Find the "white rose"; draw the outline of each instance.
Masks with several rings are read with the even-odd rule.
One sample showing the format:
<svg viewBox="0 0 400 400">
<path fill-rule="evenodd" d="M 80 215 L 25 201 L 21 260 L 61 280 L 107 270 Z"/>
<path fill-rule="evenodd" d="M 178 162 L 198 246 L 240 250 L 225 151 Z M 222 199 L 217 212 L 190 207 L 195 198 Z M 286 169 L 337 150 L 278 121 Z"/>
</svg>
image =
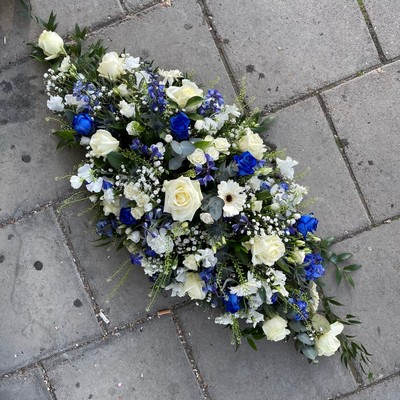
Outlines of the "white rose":
<svg viewBox="0 0 400 400">
<path fill-rule="evenodd" d="M 112 136 L 111 133 L 105 130 L 99 129 L 91 138 L 89 143 L 92 149 L 93 153 L 95 157 L 105 156 L 110 153 L 117 150 L 119 146 L 119 141 Z"/>
<path fill-rule="evenodd" d="M 220 138 L 216 138 L 213 142 L 213 146 L 220 152 L 224 154 L 229 154 L 229 149 L 231 145 L 227 139 L 226 138 L 218 137 Z"/>
<path fill-rule="evenodd" d="M 61 96 L 57 95 L 58 96 L 50 96 L 50 98 L 51 99 L 47 100 L 47 107 L 51 110 L 55 112 L 62 112 L 64 109 L 63 99 Z"/>
<path fill-rule="evenodd" d="M 43 51 L 46 56 L 45 60 L 51 60 L 56 58 L 61 54 L 65 53 L 63 45 L 63 41 L 61 37 L 55 32 L 49 31 L 44 30 L 41 34 L 38 39 L 38 45 Z"/>
<path fill-rule="evenodd" d="M 104 77 L 110 80 L 114 80 L 118 78 L 124 71 L 123 66 L 124 59 L 119 57 L 116 52 L 109 52 L 104 55 L 100 64 L 97 70 L 100 76 Z"/>
<path fill-rule="evenodd" d="M 166 89 L 166 93 L 169 98 L 178 104 L 179 107 L 183 109 L 191 98 L 199 96 L 202 97 L 203 95 L 203 90 L 199 89 L 196 84 L 187 79 L 182 79 L 182 86 L 178 87 L 179 86 L 171 86 Z M 198 106 L 196 107 L 189 107 L 186 111 L 194 111 Z"/>
<path fill-rule="evenodd" d="M 64 57 L 59 68 L 59 71 L 64 73 L 68 72 L 71 65 L 70 58 L 69 54 L 68 56 Z"/>
<path fill-rule="evenodd" d="M 290 332 L 287 328 L 287 321 L 283 318 L 276 314 L 273 318 L 269 319 L 263 323 L 262 328 L 268 340 L 277 342 L 284 339 Z"/>
<path fill-rule="evenodd" d="M 265 151 L 266 153 L 266 148 L 262 139 L 257 133 L 253 133 L 249 128 L 246 128 L 246 135 L 242 137 L 239 141 L 238 146 L 241 152 L 249 151 L 255 158 L 259 160 L 263 158 Z"/>
<path fill-rule="evenodd" d="M 211 213 L 201 213 L 200 215 L 200 219 L 206 224 L 213 224 L 215 222 L 214 220 L 210 214 Z"/>
<path fill-rule="evenodd" d="M 185 281 L 183 285 L 183 292 L 188 294 L 191 299 L 203 300 L 205 298 L 206 294 L 202 289 L 205 285 L 203 281 L 199 276 L 197 273 L 193 273 L 191 272 L 186 274 Z"/>
<path fill-rule="evenodd" d="M 344 325 L 338 321 L 330 325 L 331 328 L 329 332 L 323 334 L 315 338 L 315 347 L 318 352 L 318 356 L 331 356 L 339 349 L 340 345 L 340 341 L 335 337 L 343 331 Z"/>
<path fill-rule="evenodd" d="M 135 115 L 135 108 L 134 104 L 128 103 L 126 101 L 122 100 L 119 103 L 120 111 L 121 115 L 126 116 L 124 117 L 130 118 Z"/>
<path fill-rule="evenodd" d="M 219 151 L 213 146 L 210 147 L 206 149 L 206 153 L 210 155 L 214 161 L 219 159 Z"/>
<path fill-rule="evenodd" d="M 195 213 L 200 206 L 203 198 L 199 181 L 195 180 L 191 180 L 187 177 L 180 177 L 177 179 L 164 182 L 163 188 L 165 189 L 165 195 L 164 212 L 170 213 L 175 221 L 191 221 L 193 218 Z"/>
<path fill-rule="evenodd" d="M 285 247 L 281 239 L 276 235 L 269 235 L 265 236 L 256 236 L 250 239 L 250 241 L 244 244 L 247 249 L 251 249 L 252 255 L 252 261 L 253 265 L 257 265 L 262 264 L 269 266 L 273 266 L 276 261 L 284 255 L 285 251 Z"/>
<path fill-rule="evenodd" d="M 187 157 L 190 163 L 194 164 L 194 165 L 198 164 L 202 165 L 206 163 L 207 160 L 206 159 L 204 151 L 199 148 L 196 148 L 196 149 L 193 153 L 188 156 Z"/>
<path fill-rule="evenodd" d="M 194 254 L 191 254 L 187 256 L 183 262 L 183 264 L 187 269 L 192 270 L 198 270 L 198 265 Z"/>
</svg>

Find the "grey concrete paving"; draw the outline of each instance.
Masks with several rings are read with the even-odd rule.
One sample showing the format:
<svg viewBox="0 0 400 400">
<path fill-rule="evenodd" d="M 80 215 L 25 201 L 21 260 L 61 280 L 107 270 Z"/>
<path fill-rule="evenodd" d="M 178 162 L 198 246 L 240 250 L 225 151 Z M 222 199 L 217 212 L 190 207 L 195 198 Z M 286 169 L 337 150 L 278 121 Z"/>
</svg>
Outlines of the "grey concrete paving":
<svg viewBox="0 0 400 400">
<path fill-rule="evenodd" d="M 0 400 L 52 400 L 51 396 L 46 386 L 43 381 L 43 375 L 39 369 L 36 368 L 22 374 L 14 375 L 0 382 Z"/>
<path fill-rule="evenodd" d="M 95 337 L 101 336 L 101 332 L 91 306 L 75 269 L 72 258 L 63 242 L 63 237 L 52 212 L 44 211 L 0 230 L 0 243 L 2 243 L 0 276 L 2 289 L 0 295 L 1 332 L 0 361 L 0 374 L 11 371 L 55 353 Z"/>
<path fill-rule="evenodd" d="M 255 400 L 279 400 L 284 399 L 311 400 L 332 397 L 356 389 L 357 385 L 346 369 L 341 365 L 338 357 L 326 358 L 321 360 L 319 366 L 307 365 L 303 357 L 295 351 L 293 343 L 273 343 L 265 341 L 257 343 L 258 350 L 254 351 L 245 342 L 235 353 L 235 347 L 230 344 L 230 331 L 222 326 L 215 324 L 213 318 L 219 314 L 204 311 L 196 306 L 192 306 L 177 313 L 193 350 L 199 369 L 208 385 L 208 389 L 213 400 L 223 400 L 228 398 L 234 400 L 242 400 L 251 394 L 251 398 Z M 329 379 L 335 375 L 335 380 Z M 259 385 L 256 390 L 253 385 Z"/>
<path fill-rule="evenodd" d="M 397 62 L 349 82 L 327 92 L 324 95 L 339 136 L 345 145 L 345 150 L 369 208 L 376 221 L 381 221 L 400 213 L 400 203 L 398 199 L 400 192 L 400 177 L 398 173 L 400 166 L 400 142 L 399 138 L 400 118 L 399 114 L 400 104 L 400 99 L 398 95 L 400 88 L 400 62 Z"/>
<path fill-rule="evenodd" d="M 269 106 L 303 94 L 357 72 L 379 62 L 378 56 L 356 1 L 338 0 L 333 2 L 328 0 L 301 0 L 290 2 L 283 0 L 275 0 L 266 2 L 262 0 L 239 0 L 227 7 L 225 2 L 207 1 L 224 47 L 236 76 L 239 80 L 245 75 L 248 88 L 248 94 L 256 97 L 255 105 L 259 107 Z"/>
<path fill-rule="evenodd" d="M 364 0 L 364 4 L 384 53 L 387 58 L 393 58 L 400 55 L 400 44 L 399 40 L 400 32 L 398 21 L 400 17 L 400 3 L 395 0 Z"/>
<path fill-rule="evenodd" d="M 356 315 L 365 323 L 357 326 L 351 327 L 350 331 L 356 334 L 358 338 L 369 350 L 373 355 L 373 361 L 371 369 L 377 379 L 400 371 L 400 354 L 398 350 L 400 346 L 400 321 L 397 317 L 400 313 L 400 304 L 398 300 L 400 293 L 400 267 L 398 250 L 400 241 L 400 220 L 388 223 L 343 242 L 337 246 L 338 251 L 348 251 L 354 254 L 351 263 L 363 264 L 363 268 L 356 273 L 356 288 L 352 289 L 344 282 L 336 289 L 332 271 L 326 291 L 327 294 L 335 293 L 346 306 L 342 313 L 348 312 Z"/>
<path fill-rule="evenodd" d="M 349 174 L 345 163 L 336 144 L 331 130 L 316 98 L 312 98 L 289 107 L 278 112 L 270 130 L 265 135 L 266 139 L 276 145 L 279 149 L 286 148 L 286 153 L 300 163 L 296 168 L 296 173 L 301 175 L 305 174 L 304 178 L 299 179 L 300 183 L 310 188 L 309 198 L 313 200 L 312 204 L 308 205 L 307 209 L 314 212 L 317 218 L 321 217 L 317 233 L 323 236 L 338 236 L 367 227 L 369 223 L 367 215 Z"/>
<path fill-rule="evenodd" d="M 108 304 L 106 300 L 117 280 L 106 282 L 127 254 L 91 246 L 94 237 L 89 214 L 78 215 L 85 205 L 75 205 L 61 212 L 65 237 L 54 214 L 55 200 L 67 197 L 68 179 L 55 182 L 55 177 L 67 175 L 82 156 L 76 152 L 55 152 L 56 141 L 49 131 L 56 126 L 43 120 L 48 115 L 42 83 L 43 67 L 25 59 L 29 52 L 25 45 L 40 30 L 21 16 L 18 0 L 2 0 L 0 6 L 0 399 L 70 400 L 79 399 L 251 399 L 326 400 L 338 395 L 347 400 L 399 399 L 399 268 L 398 246 L 400 233 L 399 178 L 399 61 L 383 67 L 357 1 L 282 1 L 240 0 L 230 3 L 202 0 L 176 0 L 171 3 L 146 0 L 108 0 L 92 2 L 32 0 L 34 11 L 44 17 L 52 8 L 58 14 L 62 35 L 73 28 L 75 22 L 92 27 L 91 41 L 103 37 L 112 50 L 123 50 L 149 59 L 166 69 L 178 68 L 195 72 L 195 80 L 209 86 L 219 76 L 218 86 L 229 102 L 235 97 L 231 79 L 237 88 L 243 75 L 247 78 L 247 94 L 258 97 L 253 106 L 267 107 L 293 104 L 293 98 L 312 97 L 280 110 L 267 140 L 287 150 L 287 154 L 301 161 L 298 171 L 310 170 L 302 180 L 320 202 L 311 205 L 320 220 L 319 234 L 356 235 L 337 245 L 337 249 L 355 252 L 354 262 L 364 263 L 364 268 L 355 274 L 356 290 L 335 286 L 329 269 L 327 292 L 344 299 L 347 311 L 360 315 L 365 324 L 352 330 L 373 354 L 374 385 L 341 366 L 338 356 L 323 359 L 318 366 L 309 366 L 290 344 L 261 342 L 257 353 L 244 344 L 236 354 L 229 343 L 229 331 L 215 325 L 210 316 L 193 306 L 182 306 L 176 311 L 187 343 L 182 344 L 173 320 L 169 316 L 137 322 L 146 315 L 148 279 L 136 269 Z M 385 55 L 390 58 L 399 56 L 398 2 L 364 0 Z M 98 304 L 111 320 L 106 337 L 97 321 L 91 304 Z M 152 310 L 170 308 L 176 301 L 161 296 Z M 312 92 L 320 89 L 328 110 L 326 116 Z M 345 147 L 345 158 L 335 142 L 336 130 Z M 373 72 L 354 79 L 353 74 L 372 67 Z M 44 371 L 50 378 L 50 393 L 44 381 Z M 135 330 L 122 329 L 126 323 L 133 323 Z M 378 224 L 369 225 L 368 211 Z M 378 225 L 387 218 L 396 219 L 390 224 Z M 51 201 L 51 207 L 41 207 Z"/>
<path fill-rule="evenodd" d="M 98 247 L 99 242 L 93 242 L 99 238 L 95 232 L 95 221 L 93 224 L 93 214 L 85 212 L 82 216 L 78 215 L 90 207 L 92 203 L 88 201 L 77 205 L 65 207 L 62 212 L 62 218 L 66 227 L 68 237 L 72 244 L 94 294 L 98 304 L 103 310 L 110 322 L 108 329 L 131 322 L 147 315 L 145 310 L 151 301 L 148 295 L 151 288 L 151 283 L 146 275 L 138 268 L 133 268 L 130 262 L 129 253 L 124 249 L 116 251 L 115 247 L 106 246 Z M 172 305 L 183 300 L 178 297 L 171 298 L 166 292 L 160 294 L 150 309 L 150 313 L 168 308 Z M 113 289 L 117 287 L 129 268 L 129 277 L 121 287 L 112 296 Z M 110 283 L 108 279 L 128 261 L 128 268 L 116 275 Z"/>
<path fill-rule="evenodd" d="M 49 377 L 58 400 L 79 400 L 84 399 L 103 400 L 107 399 L 164 400 L 194 400 L 202 398 L 200 390 L 197 386 L 194 375 L 190 370 L 188 362 L 177 338 L 174 326 L 167 315 L 160 319 L 154 320 L 145 324 L 132 332 L 123 332 L 104 343 L 96 343 L 64 355 L 59 358 L 45 363 L 45 367 L 49 372 Z"/>
</svg>

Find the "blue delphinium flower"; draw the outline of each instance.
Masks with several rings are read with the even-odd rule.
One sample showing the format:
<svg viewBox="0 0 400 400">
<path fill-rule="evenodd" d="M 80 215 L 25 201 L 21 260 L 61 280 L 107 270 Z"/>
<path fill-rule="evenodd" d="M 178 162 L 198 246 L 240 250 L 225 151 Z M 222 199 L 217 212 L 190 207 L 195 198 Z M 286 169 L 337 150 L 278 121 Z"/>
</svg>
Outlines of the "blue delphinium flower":
<svg viewBox="0 0 400 400">
<path fill-rule="evenodd" d="M 189 134 L 190 120 L 185 113 L 181 112 L 178 113 L 178 114 L 170 118 L 170 128 L 176 140 L 180 141 L 189 139 Z"/>
<path fill-rule="evenodd" d="M 113 186 L 113 184 L 111 182 L 107 181 L 104 179 L 103 178 L 102 188 L 104 191 L 112 188 Z"/>
<path fill-rule="evenodd" d="M 209 267 L 211 268 L 206 268 L 202 270 L 199 274 L 200 278 L 204 281 L 205 285 L 202 290 L 206 293 L 213 292 L 211 293 L 216 293 L 217 291 L 217 285 L 215 281 L 215 267 Z"/>
<path fill-rule="evenodd" d="M 218 170 L 213 159 L 209 154 L 205 154 L 206 162 L 203 166 L 199 164 L 196 164 L 195 168 L 196 176 L 200 176 L 196 179 L 200 182 L 201 185 L 207 186 L 208 181 L 209 182 L 214 181 L 214 179 L 212 175 L 211 176 L 212 171 L 217 170 Z"/>
<path fill-rule="evenodd" d="M 253 175 L 256 167 L 258 166 L 258 161 L 250 152 L 246 151 L 239 155 L 236 155 L 233 157 L 238 167 L 238 176 Z"/>
<path fill-rule="evenodd" d="M 230 293 L 226 293 L 225 297 L 223 300 L 226 311 L 233 314 L 239 311 L 241 307 L 240 305 L 241 297 L 236 295 L 237 294 Z"/>
<path fill-rule="evenodd" d="M 308 232 L 314 233 L 316 230 L 318 226 L 318 219 L 317 219 L 311 214 L 307 215 L 305 215 L 301 216 L 301 218 L 297 220 L 296 226 L 298 231 L 303 235 L 304 239 L 306 238 Z"/>
<path fill-rule="evenodd" d="M 214 89 L 209 89 L 201 106 L 197 111 L 200 115 L 210 115 L 219 112 L 224 104 L 224 100 L 222 95 L 218 90 Z"/>
<path fill-rule="evenodd" d="M 297 307 L 298 312 L 295 314 L 294 319 L 296 321 L 306 320 L 307 319 L 309 315 L 307 311 L 307 308 L 308 304 L 304 301 L 300 299 L 290 298 L 288 300 L 290 304 L 296 305 Z"/>
<path fill-rule="evenodd" d="M 95 127 L 94 122 L 88 113 L 84 112 L 78 114 L 74 116 L 72 124 L 72 128 L 80 135 L 85 136 L 91 136 L 94 131 Z"/>
<path fill-rule="evenodd" d="M 99 236 L 103 236 L 112 237 L 114 233 L 114 231 L 117 227 L 117 222 L 114 218 L 109 220 L 105 219 L 103 220 L 99 220 L 96 224 L 96 232 Z"/>
<path fill-rule="evenodd" d="M 125 207 L 120 209 L 120 221 L 124 224 L 129 226 L 130 225 L 135 224 L 137 223 L 136 219 L 132 216 L 130 207 Z"/>
<path fill-rule="evenodd" d="M 322 256 L 321 255 L 312 253 L 313 254 L 307 254 L 304 259 L 305 268 L 304 266 L 305 274 L 305 276 L 307 280 L 313 280 L 317 279 L 321 277 L 325 274 L 325 270 L 323 264 L 322 264 L 324 260 Z"/>
<path fill-rule="evenodd" d="M 152 74 L 152 78 L 148 84 L 147 88 L 149 97 L 149 105 L 152 110 L 157 113 L 162 113 L 166 109 L 167 103 L 165 89 L 165 85 L 159 82 L 157 75 Z"/>
<path fill-rule="evenodd" d="M 130 255 L 131 263 L 134 265 L 142 266 L 141 261 L 143 258 L 143 256 L 139 253 L 135 253 L 137 254 L 132 254 Z"/>
</svg>

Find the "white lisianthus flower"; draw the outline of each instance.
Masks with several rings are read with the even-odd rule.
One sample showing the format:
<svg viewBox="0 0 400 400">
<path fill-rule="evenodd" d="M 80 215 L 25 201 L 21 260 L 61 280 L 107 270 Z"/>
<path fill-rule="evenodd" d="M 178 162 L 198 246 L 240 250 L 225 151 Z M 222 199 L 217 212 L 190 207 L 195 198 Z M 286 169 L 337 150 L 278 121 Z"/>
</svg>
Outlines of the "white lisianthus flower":
<svg viewBox="0 0 400 400">
<path fill-rule="evenodd" d="M 244 283 L 237 286 L 231 287 L 230 286 L 230 291 L 232 294 L 236 294 L 238 296 L 248 296 L 257 293 L 258 289 L 262 286 L 260 281 L 254 278 L 252 271 L 248 271 L 247 276 L 247 282 Z"/>
<path fill-rule="evenodd" d="M 105 156 L 112 152 L 117 150 L 119 146 L 119 141 L 112 136 L 111 133 L 105 130 L 99 129 L 91 138 L 89 143 L 92 149 L 93 155 L 97 157 Z"/>
<path fill-rule="evenodd" d="M 48 31 L 44 30 L 41 34 L 38 39 L 38 45 L 43 51 L 46 56 L 45 60 L 50 60 L 54 59 L 58 57 L 65 52 L 63 45 L 64 44 L 62 39 L 56 32 Z"/>
<path fill-rule="evenodd" d="M 273 266 L 275 262 L 283 256 L 285 252 L 285 247 L 282 241 L 278 235 L 272 234 L 274 235 L 259 236 L 257 235 L 253 237 L 247 242 L 242 244 L 249 250 L 251 250 L 252 256 L 252 265 L 258 265 L 263 264 L 269 266 Z"/>
<path fill-rule="evenodd" d="M 222 181 L 218 186 L 218 197 L 222 199 L 225 204 L 223 207 L 223 217 L 231 217 L 237 215 L 241 212 L 246 201 L 246 194 L 242 192 L 246 190 L 236 182 L 232 180 Z"/>
<path fill-rule="evenodd" d="M 205 285 L 204 281 L 200 278 L 200 277 L 198 273 L 190 272 L 186 274 L 186 278 L 183 284 L 183 292 L 189 295 L 189 297 L 193 300 L 203 300 L 207 294 L 202 290 Z"/>
<path fill-rule="evenodd" d="M 127 238 L 132 241 L 132 242 L 137 243 L 139 242 L 141 238 L 140 231 L 134 231 L 128 235 Z"/>
<path fill-rule="evenodd" d="M 64 109 L 63 99 L 61 96 L 57 95 L 58 96 L 50 96 L 50 98 L 51 99 L 47 100 L 47 106 L 51 111 L 58 112 L 62 112 Z"/>
<path fill-rule="evenodd" d="M 178 104 L 181 109 L 184 109 L 190 99 L 198 96 L 203 97 L 203 90 L 199 89 L 196 84 L 187 79 L 182 79 L 182 86 L 171 86 L 166 89 L 166 95 L 173 101 Z M 194 111 L 198 106 L 196 107 L 191 107 L 186 111 Z"/>
<path fill-rule="evenodd" d="M 159 231 L 155 231 L 153 234 L 149 233 L 147 235 L 146 240 L 149 247 L 158 254 L 170 253 L 173 249 L 174 243 L 172 239 L 168 234 L 167 230 L 165 228 L 161 228 Z"/>
<path fill-rule="evenodd" d="M 59 68 L 59 71 L 64 73 L 68 72 L 71 66 L 70 56 L 68 55 L 65 57 L 64 57 Z"/>
<path fill-rule="evenodd" d="M 276 158 L 278 168 L 282 174 L 282 175 L 288 179 L 293 179 L 294 175 L 294 166 L 298 165 L 298 162 L 294 160 L 290 157 L 286 157 L 286 159 L 282 160 L 278 158 Z"/>
<path fill-rule="evenodd" d="M 213 142 L 213 146 L 221 153 L 225 154 L 229 154 L 229 149 L 231 145 L 227 139 L 226 138 L 218 137 L 220 138 L 216 138 Z"/>
<path fill-rule="evenodd" d="M 266 147 L 261 137 L 257 133 L 253 133 L 250 128 L 245 128 L 245 135 L 239 140 L 238 147 L 240 151 L 244 152 L 249 151 L 256 159 L 261 160 L 266 152 Z"/>
<path fill-rule="evenodd" d="M 130 118 L 135 115 L 135 105 L 131 103 L 127 103 L 125 100 L 121 100 L 119 103 L 120 111 L 121 115 L 126 116 L 124 117 Z"/>
<path fill-rule="evenodd" d="M 205 223 L 206 224 L 213 224 L 215 222 L 210 213 L 201 213 L 200 216 L 201 221 Z"/>
<path fill-rule="evenodd" d="M 210 147 L 206 149 L 206 153 L 210 155 L 214 161 L 218 160 L 219 158 L 220 153 L 219 152 L 214 146 L 210 146 Z"/>
<path fill-rule="evenodd" d="M 119 55 L 115 52 L 109 52 L 104 55 L 100 64 L 97 70 L 99 73 L 99 75 L 112 81 L 116 80 L 124 71 L 123 65 L 124 59 L 119 57 Z"/>
<path fill-rule="evenodd" d="M 122 68 L 129 72 L 131 72 L 135 69 L 140 67 L 140 57 L 134 57 L 130 56 L 123 59 L 122 66 Z"/>
<path fill-rule="evenodd" d="M 132 90 L 128 89 L 128 88 L 126 84 L 120 84 L 117 88 L 118 91 L 120 95 L 124 97 L 129 95 L 132 94 Z"/>
<path fill-rule="evenodd" d="M 165 71 L 167 70 L 158 69 L 158 73 L 161 77 L 165 78 L 160 82 L 165 85 L 168 81 L 169 85 L 172 85 L 174 81 L 175 80 L 177 80 L 179 78 L 183 78 L 183 74 L 181 71 L 177 70 L 171 70 Z"/>
<path fill-rule="evenodd" d="M 198 265 L 194 254 L 190 254 L 184 259 L 183 264 L 187 269 L 192 270 L 198 270 Z"/>
<path fill-rule="evenodd" d="M 203 197 L 201 190 L 199 181 L 190 179 L 187 177 L 180 177 L 177 179 L 164 182 L 163 186 L 165 193 L 164 212 L 170 213 L 175 221 L 191 221 L 201 204 Z"/>
<path fill-rule="evenodd" d="M 277 342 L 283 340 L 289 333 L 290 335 L 290 330 L 286 329 L 287 325 L 287 320 L 286 320 L 278 315 L 274 316 L 263 323 L 262 328 L 268 340 Z"/>
<path fill-rule="evenodd" d="M 196 148 L 194 152 L 191 154 L 187 156 L 188 161 L 194 165 L 198 164 L 202 165 L 206 163 L 207 161 L 205 154 L 203 150 L 199 148 Z"/>
<path fill-rule="evenodd" d="M 330 325 L 331 330 L 315 338 L 315 347 L 318 352 L 318 356 L 327 356 L 327 357 L 331 356 L 338 350 L 340 346 L 340 342 L 336 337 L 344 330 L 344 325 L 337 321 Z"/>
</svg>

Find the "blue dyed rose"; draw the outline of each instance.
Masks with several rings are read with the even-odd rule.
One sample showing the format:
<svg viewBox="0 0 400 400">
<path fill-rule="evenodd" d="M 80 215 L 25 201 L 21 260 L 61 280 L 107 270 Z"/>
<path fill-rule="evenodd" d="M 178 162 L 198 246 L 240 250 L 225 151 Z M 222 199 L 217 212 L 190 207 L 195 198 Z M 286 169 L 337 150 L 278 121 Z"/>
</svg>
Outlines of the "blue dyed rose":
<svg viewBox="0 0 400 400">
<path fill-rule="evenodd" d="M 309 215 L 303 215 L 297 222 L 297 230 L 302 234 L 305 239 L 306 237 L 308 232 L 314 233 L 316 231 L 318 224 L 318 220 L 311 214 Z"/>
<path fill-rule="evenodd" d="M 123 224 L 128 225 L 128 226 L 136 223 L 137 222 L 135 218 L 132 216 L 130 207 L 124 207 L 126 208 L 121 208 L 120 213 L 120 220 Z"/>
<path fill-rule="evenodd" d="M 94 123 L 88 113 L 84 112 L 85 113 L 80 113 L 74 116 L 72 124 L 73 129 L 79 134 L 83 136 L 90 136 L 94 131 Z"/>
<path fill-rule="evenodd" d="M 230 293 L 226 295 L 226 297 L 224 299 L 224 303 L 226 311 L 233 314 L 240 310 L 240 303 L 241 297 L 237 296 L 236 294 Z"/>
<path fill-rule="evenodd" d="M 250 152 L 246 151 L 240 155 L 236 155 L 233 157 L 238 166 L 238 176 L 253 175 L 255 167 L 258 165 L 258 161 Z"/>
<path fill-rule="evenodd" d="M 180 112 L 175 116 L 171 117 L 170 122 L 170 128 L 174 135 L 175 139 L 179 140 L 180 141 L 189 139 L 189 134 L 190 120 L 185 113 L 181 112 Z"/>
</svg>

